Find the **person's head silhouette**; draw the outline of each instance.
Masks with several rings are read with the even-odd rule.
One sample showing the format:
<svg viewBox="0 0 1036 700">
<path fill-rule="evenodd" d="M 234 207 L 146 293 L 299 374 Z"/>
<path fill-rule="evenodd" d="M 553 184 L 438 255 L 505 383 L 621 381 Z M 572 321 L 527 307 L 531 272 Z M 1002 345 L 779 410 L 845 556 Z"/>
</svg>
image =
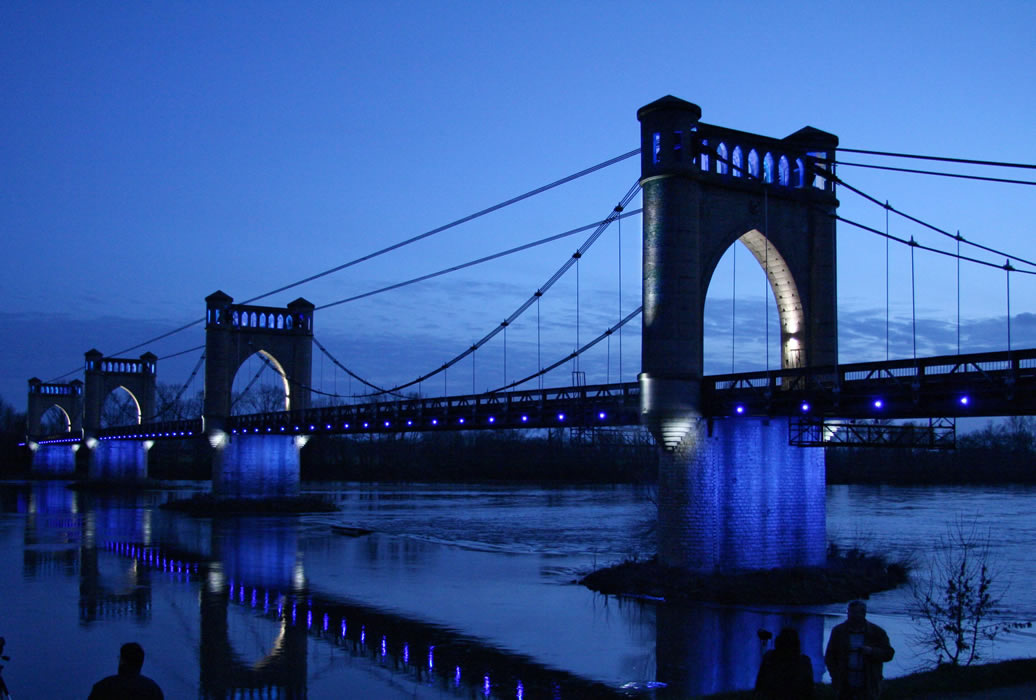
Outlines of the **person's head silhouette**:
<svg viewBox="0 0 1036 700">
<path fill-rule="evenodd" d="M 120 649 L 119 666 L 119 673 L 134 675 L 139 674 L 143 665 L 145 653 L 141 645 L 135 642 L 130 642 L 122 645 Z"/>
<path fill-rule="evenodd" d="M 793 656 L 797 656 L 801 651 L 801 645 L 798 633 L 795 629 L 789 627 L 781 630 L 774 642 L 774 648 L 778 653 Z"/>
</svg>

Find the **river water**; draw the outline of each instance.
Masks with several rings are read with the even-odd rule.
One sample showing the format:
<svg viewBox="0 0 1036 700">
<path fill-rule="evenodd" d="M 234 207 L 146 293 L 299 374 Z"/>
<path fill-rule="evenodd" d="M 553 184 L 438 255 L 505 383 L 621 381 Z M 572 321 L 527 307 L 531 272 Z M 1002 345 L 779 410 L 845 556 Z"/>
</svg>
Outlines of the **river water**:
<svg viewBox="0 0 1036 700">
<path fill-rule="evenodd" d="M 102 496 L 70 491 L 63 482 L 0 483 L 0 632 L 7 640 L 5 677 L 16 698 L 83 698 L 97 679 L 114 671 L 120 643 L 138 640 L 147 651 L 144 672 L 162 685 L 167 697 L 454 698 L 685 697 L 752 686 L 762 651 L 757 630 L 796 626 L 821 680 L 823 647 L 831 627 L 844 618 L 844 604 L 794 608 L 702 605 L 684 608 L 599 596 L 573 583 L 581 571 L 651 552 L 652 492 L 630 486 L 561 488 L 342 484 L 311 486 L 334 499 L 340 512 L 296 517 L 198 519 L 158 509 L 160 503 L 208 488 L 206 483 L 183 483 L 141 494 Z M 830 486 L 827 495 L 829 540 L 923 563 L 955 523 L 963 522 L 983 536 L 988 532 L 999 583 L 1009 584 L 1004 596 L 1005 619 L 1035 620 L 1036 487 L 906 487 Z M 911 592 L 905 588 L 872 596 L 869 618 L 887 629 L 897 652 L 885 675 L 903 675 L 932 660 L 916 638 L 923 625 L 911 617 Z M 986 659 L 1036 656 L 1036 633 L 1026 630 L 1003 633 Z M 372 534 L 335 531 L 335 525 L 368 528 Z"/>
</svg>

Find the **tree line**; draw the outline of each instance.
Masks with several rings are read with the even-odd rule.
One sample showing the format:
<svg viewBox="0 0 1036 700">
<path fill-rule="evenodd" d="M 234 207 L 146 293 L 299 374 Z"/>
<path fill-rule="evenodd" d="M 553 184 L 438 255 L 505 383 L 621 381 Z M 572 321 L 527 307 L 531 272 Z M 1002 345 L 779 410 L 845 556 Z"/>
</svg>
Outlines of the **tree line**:
<svg viewBox="0 0 1036 700">
<path fill-rule="evenodd" d="M 840 447 L 827 449 L 827 483 L 939 484 L 970 483 L 1036 483 L 1036 417 L 1016 416 L 999 421 L 991 421 L 982 429 L 958 435 L 955 449 L 887 449 L 864 447 Z"/>
</svg>

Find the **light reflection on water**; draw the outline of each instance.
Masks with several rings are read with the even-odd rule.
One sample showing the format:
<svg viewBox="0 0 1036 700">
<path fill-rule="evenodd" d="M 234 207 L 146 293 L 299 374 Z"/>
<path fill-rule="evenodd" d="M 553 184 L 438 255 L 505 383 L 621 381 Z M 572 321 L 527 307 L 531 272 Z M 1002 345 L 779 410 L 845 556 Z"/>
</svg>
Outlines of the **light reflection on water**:
<svg viewBox="0 0 1036 700">
<path fill-rule="evenodd" d="M 17 600 L 0 619 L 12 659 L 4 673 L 18 697 L 85 697 L 92 682 L 111 672 L 119 644 L 135 638 L 149 651 L 144 670 L 164 687 L 167 697 L 220 696 L 230 689 L 275 684 L 285 696 L 338 697 L 345 687 L 364 697 L 577 697 L 628 684 L 643 689 L 664 681 L 668 688 L 642 691 L 650 697 L 674 697 L 750 686 L 762 653 L 755 631 L 795 625 L 819 677 L 825 635 L 842 618 L 843 605 L 794 610 L 705 606 L 682 609 L 603 598 L 570 583 L 578 571 L 650 551 L 651 492 L 627 487 L 551 489 L 500 487 L 386 485 L 321 487 L 340 505 L 340 513 L 289 518 L 192 519 L 155 508 L 175 491 L 99 497 L 68 492 L 60 482 L 1 487 L 0 580 L 5 600 Z M 1027 553 L 1036 529 L 1029 516 L 1036 497 L 1035 489 L 829 487 L 828 528 L 833 540 L 899 556 L 924 554 L 958 515 L 995 526 L 995 552 L 1011 580 L 1030 582 L 1036 571 Z M 888 629 L 899 652 L 886 673 L 898 676 L 922 661 L 910 643 L 909 594 L 901 589 L 873 597 L 870 617 Z M 999 656 L 1036 655 L 1036 637 L 1017 634 L 996 648 Z M 1008 609 L 1021 617 L 1036 618 L 1025 584 L 1008 591 Z M 375 529 L 373 536 L 347 537 L 329 531 L 330 523 Z"/>
</svg>

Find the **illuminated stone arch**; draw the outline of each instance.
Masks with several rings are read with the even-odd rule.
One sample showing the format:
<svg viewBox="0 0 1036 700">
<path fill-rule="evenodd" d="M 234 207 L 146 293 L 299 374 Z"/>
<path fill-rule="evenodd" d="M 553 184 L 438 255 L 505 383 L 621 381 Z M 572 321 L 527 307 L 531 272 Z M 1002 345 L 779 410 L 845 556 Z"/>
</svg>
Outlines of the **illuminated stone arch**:
<svg viewBox="0 0 1036 700">
<path fill-rule="evenodd" d="M 35 377 L 29 380 L 26 422 L 27 435 L 31 437 L 41 436 L 42 427 L 41 422 L 43 417 L 50 408 L 57 407 L 64 413 L 68 423 L 68 434 L 73 435 L 81 435 L 83 427 L 83 382 L 77 379 L 67 383 L 46 383 Z"/>
<path fill-rule="evenodd" d="M 770 290 L 776 302 L 781 332 L 780 348 L 781 368 L 792 368 L 805 366 L 806 361 L 804 335 L 806 324 L 801 296 L 790 266 L 778 247 L 757 229 L 752 229 L 737 237 L 731 244 L 741 243 L 750 251 L 768 280 Z M 722 255 L 727 251 L 725 247 L 718 256 L 710 255 L 707 272 L 710 282 Z"/>
<path fill-rule="evenodd" d="M 149 351 L 136 359 L 106 357 L 98 350 L 92 349 L 86 353 L 85 390 L 84 430 L 91 434 L 101 428 L 101 419 L 104 402 L 114 390 L 123 389 L 132 397 L 137 407 L 137 423 L 148 422 L 155 419 L 156 400 L 157 357 Z"/>
<path fill-rule="evenodd" d="M 100 421 L 102 428 L 107 427 L 113 427 L 124 425 L 140 424 L 148 421 L 144 419 L 154 419 L 154 416 L 146 416 L 142 411 L 140 402 L 131 390 L 121 384 L 113 389 L 103 398 L 102 403 Z M 126 422 L 110 421 L 106 424 L 105 415 L 109 401 L 116 400 L 121 390 L 128 398 L 133 407 L 133 415 L 130 421 Z"/>
<path fill-rule="evenodd" d="M 257 353 L 268 359 L 284 380 L 286 396 L 286 408 L 291 410 L 308 408 L 312 369 L 313 320 L 314 305 L 301 297 L 282 308 L 233 304 L 233 298 L 218 290 L 206 299 L 206 352 L 204 417 L 206 431 L 222 430 L 231 411 L 233 381 L 238 370 L 248 358 Z"/>
<path fill-rule="evenodd" d="M 290 410 L 293 396 L 292 385 L 284 368 L 278 360 L 278 359 L 265 349 L 259 349 L 252 354 L 245 358 L 235 371 L 234 375 L 231 379 L 232 388 L 238 374 L 244 366 L 244 363 L 253 356 L 258 356 L 263 363 L 268 366 L 280 377 L 281 385 L 283 392 L 283 400 L 276 410 Z M 295 389 L 301 393 L 302 389 Z M 232 403 L 231 410 L 235 408 Z M 240 409 L 236 413 L 241 413 Z"/>
</svg>

